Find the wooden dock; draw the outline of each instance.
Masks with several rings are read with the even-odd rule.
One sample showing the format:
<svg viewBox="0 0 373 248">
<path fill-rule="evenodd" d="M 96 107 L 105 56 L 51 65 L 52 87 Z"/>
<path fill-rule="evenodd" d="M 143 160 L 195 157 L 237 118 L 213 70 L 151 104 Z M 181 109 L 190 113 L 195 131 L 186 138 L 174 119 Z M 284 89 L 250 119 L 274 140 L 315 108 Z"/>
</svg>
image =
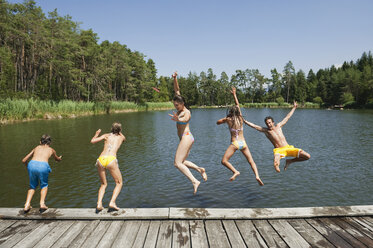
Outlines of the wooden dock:
<svg viewBox="0 0 373 248">
<path fill-rule="evenodd" d="M 246 209 L 162 208 L 132 209 L 122 209 L 118 212 L 109 213 L 105 211 L 96 214 L 94 209 L 49 209 L 41 215 L 36 208 L 25 215 L 21 209 L 9 208 L 0 208 L 0 247 L 163 247 L 298 247 L 373 247 L 373 206 L 350 206 L 348 207 L 287 208 Z"/>
</svg>

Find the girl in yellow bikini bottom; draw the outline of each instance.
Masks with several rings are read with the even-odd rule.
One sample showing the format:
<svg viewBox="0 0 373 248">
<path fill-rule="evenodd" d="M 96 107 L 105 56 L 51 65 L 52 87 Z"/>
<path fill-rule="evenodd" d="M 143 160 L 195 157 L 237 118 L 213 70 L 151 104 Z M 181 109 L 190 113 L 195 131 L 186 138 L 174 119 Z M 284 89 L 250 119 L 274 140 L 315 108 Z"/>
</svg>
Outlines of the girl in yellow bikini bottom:
<svg viewBox="0 0 373 248">
<path fill-rule="evenodd" d="M 114 156 L 100 156 L 97 160 L 97 164 L 99 164 L 103 167 L 105 168 L 114 161 L 117 161 L 117 158 Z"/>
<path fill-rule="evenodd" d="M 247 145 L 245 141 L 246 140 L 239 140 L 241 141 L 236 140 L 231 143 L 231 144 L 236 147 L 237 150 L 241 150 L 247 147 Z"/>
<path fill-rule="evenodd" d="M 274 154 L 280 154 L 281 158 L 287 157 L 289 156 L 293 157 L 297 157 L 298 159 L 300 151 L 302 151 L 303 150 L 298 148 L 294 148 L 294 146 L 290 145 L 288 145 L 283 147 L 273 149 Z"/>
</svg>

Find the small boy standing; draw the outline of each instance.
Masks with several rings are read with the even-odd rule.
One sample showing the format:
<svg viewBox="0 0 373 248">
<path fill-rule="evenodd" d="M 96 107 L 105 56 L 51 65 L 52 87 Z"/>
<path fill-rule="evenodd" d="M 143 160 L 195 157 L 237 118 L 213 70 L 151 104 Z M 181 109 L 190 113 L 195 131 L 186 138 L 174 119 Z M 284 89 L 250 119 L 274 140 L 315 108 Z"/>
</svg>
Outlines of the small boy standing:
<svg viewBox="0 0 373 248">
<path fill-rule="evenodd" d="M 50 147 L 51 141 L 51 137 L 45 133 L 41 138 L 40 145 L 36 146 L 32 151 L 23 158 L 22 162 L 26 164 L 32 155 L 32 158 L 28 164 L 27 163 L 27 168 L 29 176 L 30 184 L 30 188 L 28 191 L 26 201 L 24 208 L 25 213 L 29 212 L 31 208 L 31 201 L 33 196 L 35 192 L 35 188 L 40 184 L 41 192 L 40 203 L 40 207 L 39 211 L 42 212 L 46 211 L 48 208 L 45 204 L 45 199 L 47 194 L 48 186 L 48 177 L 51 169 L 48 163 L 49 158 L 53 155 L 56 161 L 61 161 L 63 156 L 57 156 L 56 151 Z"/>
</svg>

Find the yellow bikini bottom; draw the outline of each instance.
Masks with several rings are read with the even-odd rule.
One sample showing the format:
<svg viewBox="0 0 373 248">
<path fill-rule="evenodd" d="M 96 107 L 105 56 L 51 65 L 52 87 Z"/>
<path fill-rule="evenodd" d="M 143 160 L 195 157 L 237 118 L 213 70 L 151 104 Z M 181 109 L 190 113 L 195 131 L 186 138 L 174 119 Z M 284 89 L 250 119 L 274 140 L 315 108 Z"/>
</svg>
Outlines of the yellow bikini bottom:
<svg viewBox="0 0 373 248">
<path fill-rule="evenodd" d="M 114 156 L 100 156 L 97 161 L 97 163 L 104 167 L 105 168 L 114 161 L 115 161 L 118 159 Z"/>
</svg>

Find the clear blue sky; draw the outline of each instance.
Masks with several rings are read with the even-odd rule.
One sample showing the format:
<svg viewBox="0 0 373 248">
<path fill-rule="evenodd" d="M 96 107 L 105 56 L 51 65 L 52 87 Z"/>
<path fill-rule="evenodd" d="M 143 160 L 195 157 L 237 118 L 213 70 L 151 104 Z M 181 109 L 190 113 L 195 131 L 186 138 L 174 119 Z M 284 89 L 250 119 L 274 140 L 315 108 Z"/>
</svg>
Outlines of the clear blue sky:
<svg viewBox="0 0 373 248">
<path fill-rule="evenodd" d="M 233 1 L 205 0 L 161 0 L 157 1 L 131 0 L 108 0 L 104 1 L 90 0 L 36 0 L 46 14 L 56 8 L 60 15 L 71 15 L 74 21 L 81 22 L 81 28 L 86 29 L 90 28 L 100 36 L 100 42 L 105 40 L 116 41 L 127 45 L 130 49 L 139 51 L 155 61 L 159 75 L 169 76 L 175 70 L 185 77 L 189 71 L 200 73 L 211 67 L 218 78 L 223 70 L 230 76 L 238 69 L 258 69 L 263 74 L 269 77 L 272 67 L 282 71 L 285 64 L 291 59 L 297 71 L 301 69 L 307 73 L 310 68 L 316 70 L 359 58 L 363 52 L 373 51 L 373 1 L 369 0 L 291 0 Z M 12 3 L 21 1 L 10 0 Z"/>
</svg>

